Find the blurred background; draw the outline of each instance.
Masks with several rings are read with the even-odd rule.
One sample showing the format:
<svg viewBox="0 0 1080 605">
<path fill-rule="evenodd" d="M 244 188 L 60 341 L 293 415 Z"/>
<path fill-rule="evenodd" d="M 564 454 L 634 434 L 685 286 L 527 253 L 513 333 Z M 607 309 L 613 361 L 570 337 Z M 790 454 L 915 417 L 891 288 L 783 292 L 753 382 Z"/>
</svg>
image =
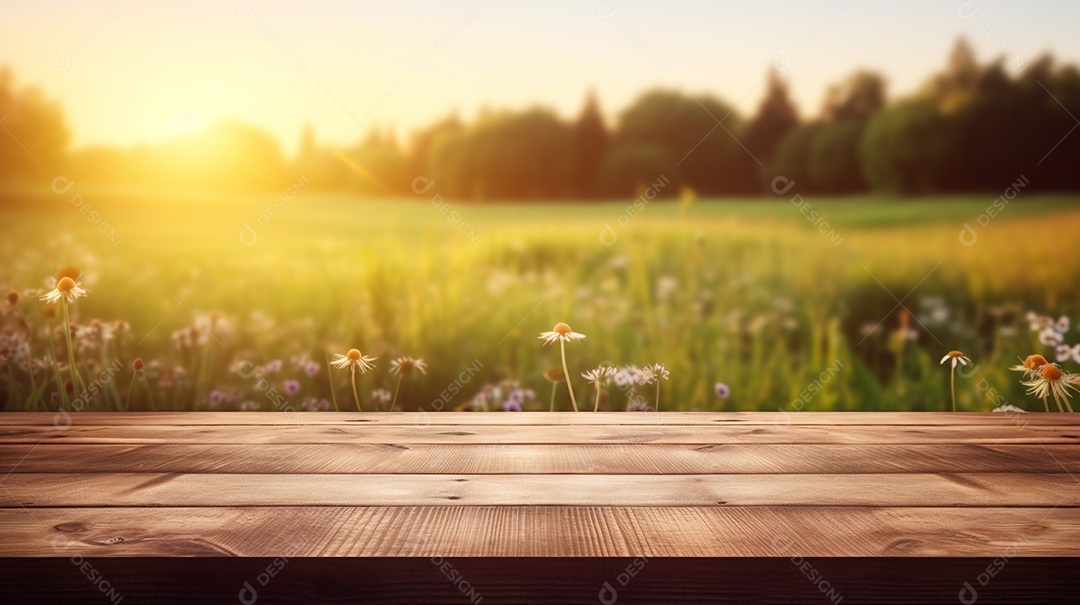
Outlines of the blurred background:
<svg viewBox="0 0 1080 605">
<path fill-rule="evenodd" d="M 5 2 L 0 11 L 0 286 L 7 294 L 0 337 L 0 397 L 6 409 L 352 409 L 349 375 L 326 367 L 327 357 L 355 347 L 379 360 L 360 382 L 365 409 L 386 409 L 398 389 L 397 409 L 546 409 L 570 406 L 557 371 L 559 351 L 536 338 L 561 320 L 589 337 L 567 347 L 578 400 L 594 401 L 596 391 L 579 374 L 602 363 L 627 369 L 600 394 L 602 410 L 936 410 L 948 407 L 949 369 L 937 364 L 943 354 L 958 348 L 975 361 L 957 381 L 958 408 L 986 412 L 1005 403 L 1041 410 L 1008 367 L 1038 352 L 1072 371 L 1080 358 L 1067 318 L 1076 305 L 1080 263 L 1070 247 L 1080 221 L 1080 75 L 1074 31 L 1080 6 L 1063 2 L 767 2 L 735 7 L 693 2 L 270 2 L 112 2 Z M 69 327 L 37 299 L 68 273 L 90 292 L 74 304 Z M 633 382 L 633 367 L 663 362 L 672 375 L 660 388 Z M 398 378 L 389 363 L 400 355 L 425 359 L 429 372 Z M 69 377 L 66 330 L 71 336 L 83 388 Z M 144 375 L 130 366 L 137 356 L 146 360 Z"/>
</svg>

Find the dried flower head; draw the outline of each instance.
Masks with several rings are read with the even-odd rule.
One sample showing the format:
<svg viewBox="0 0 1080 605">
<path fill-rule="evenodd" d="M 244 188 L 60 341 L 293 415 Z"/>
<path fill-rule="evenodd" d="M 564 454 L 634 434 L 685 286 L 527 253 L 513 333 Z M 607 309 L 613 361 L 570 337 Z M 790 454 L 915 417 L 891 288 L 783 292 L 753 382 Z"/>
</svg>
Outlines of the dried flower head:
<svg viewBox="0 0 1080 605">
<path fill-rule="evenodd" d="M 1038 372 L 1036 377 L 1022 382 L 1028 389 L 1028 393 L 1043 399 L 1045 405 L 1049 397 L 1053 397 L 1059 411 L 1072 410 L 1069 398 L 1073 391 L 1077 390 L 1076 377 L 1063 371 L 1054 364 L 1045 364 Z"/>
<path fill-rule="evenodd" d="M 1021 364 L 1012 366 L 1008 369 L 1015 371 L 1023 372 L 1025 378 L 1033 378 L 1037 376 L 1042 367 L 1049 363 L 1045 357 L 1039 354 L 1034 354 L 1026 357 Z"/>
<path fill-rule="evenodd" d="M 393 360 L 390 365 L 390 370 L 392 374 L 399 375 L 410 375 L 414 370 L 422 374 L 426 374 L 427 363 L 422 359 L 415 359 L 407 356 L 403 356 Z"/>
</svg>

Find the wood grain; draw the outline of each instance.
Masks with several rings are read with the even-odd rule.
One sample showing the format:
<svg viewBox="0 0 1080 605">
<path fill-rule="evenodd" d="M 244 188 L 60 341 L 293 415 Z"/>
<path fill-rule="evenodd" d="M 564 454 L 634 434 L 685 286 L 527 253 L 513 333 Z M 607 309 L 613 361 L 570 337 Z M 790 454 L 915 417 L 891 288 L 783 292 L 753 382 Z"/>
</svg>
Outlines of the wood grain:
<svg viewBox="0 0 1080 605">
<path fill-rule="evenodd" d="M 222 443 L 260 444 L 273 443 L 376 443 L 409 444 L 413 443 L 530 444 L 672 443 L 705 445 L 731 443 L 802 444 L 934 444 L 939 443 L 1080 445 L 1080 427 L 1004 424 L 985 426 L 956 425 L 934 426 L 801 425 L 717 426 L 656 425 L 644 426 L 607 425 L 595 426 L 522 425 L 458 426 L 426 426 L 282 425 L 269 427 L 246 425 L 175 426 L 171 425 L 93 426 L 73 425 L 65 429 L 52 426 L 0 426 L 0 444 L 33 444 L 45 441 L 73 443 L 174 443 L 197 444 Z"/>
<path fill-rule="evenodd" d="M 1073 475 L 997 473 L 965 474 L 849 474 L 827 475 L 793 474 L 755 475 L 474 475 L 294 474 L 288 475 L 128 473 L 11 473 L 4 482 L 0 498 L 2 507 L 135 506 L 390 506 L 429 505 L 482 506 L 500 505 L 573 506 L 862 506 L 1072 507 L 1080 505 L 1080 484 Z"/>
<path fill-rule="evenodd" d="M 151 556 L 369 556 L 452 557 L 491 556 L 543 557 L 547 556 L 750 557 L 892 556 L 911 557 L 1080 556 L 1080 509 L 1074 508 L 829 507 L 580 507 L 517 506 L 304 507 L 92 508 L 0 509 L 0 523 L 5 539 L 0 542 L 0 556 L 49 557 L 78 555 L 104 557 Z"/>
<path fill-rule="evenodd" d="M 262 444 L 255 448 L 240 444 L 61 444 L 49 443 L 0 445 L 0 472 L 61 473 L 72 471 L 72 460 L 77 460 L 80 473 L 124 473 L 129 472 L 275 474 L 321 473 L 378 474 L 755 474 L 790 473 L 827 474 L 874 473 L 985 473 L 989 472 L 1080 473 L 1080 448 L 1036 445 L 978 445 L 956 444 L 919 445 L 727 444 L 722 445 L 648 444 L 543 444 L 524 447 L 505 444 Z"/>
<path fill-rule="evenodd" d="M 467 602 L 440 564 L 448 560 L 482 592 L 485 603 L 598 602 L 598 590 L 641 556 L 649 560 L 644 572 L 619 588 L 618 603 L 697 602 L 823 602 L 826 596 L 804 571 L 807 563 L 840 589 L 845 603 L 953 602 L 962 586 L 1004 556 L 1008 564 L 988 585 L 979 584 L 978 603 L 1067 602 L 1080 591 L 1080 479 L 1080 422 L 1073 415 L 772 413 L 434 414 L 281 413 L 73 414 L 0 414 L 0 602 L 102 602 L 104 597 L 80 566 L 85 559 L 120 588 L 126 602 L 220 602 L 236 600 L 241 585 L 279 557 L 288 557 L 288 574 L 263 587 L 259 603 Z"/>
</svg>

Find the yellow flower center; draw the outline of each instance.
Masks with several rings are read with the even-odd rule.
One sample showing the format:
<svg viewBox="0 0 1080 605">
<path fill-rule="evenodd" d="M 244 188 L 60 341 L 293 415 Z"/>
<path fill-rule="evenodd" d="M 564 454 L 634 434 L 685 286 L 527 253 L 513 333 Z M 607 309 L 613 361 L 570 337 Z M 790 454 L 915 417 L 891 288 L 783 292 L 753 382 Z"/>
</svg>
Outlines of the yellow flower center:
<svg viewBox="0 0 1080 605">
<path fill-rule="evenodd" d="M 948 353 L 949 358 L 950 357 L 956 358 L 964 356 L 962 352 L 957 350 L 953 350 Z"/>
<path fill-rule="evenodd" d="M 1051 365 L 1045 365 L 1041 372 L 1042 378 L 1052 381 L 1060 380 L 1063 374 L 1060 369 L 1055 366 Z"/>
<path fill-rule="evenodd" d="M 63 293 L 67 293 L 73 290 L 76 286 L 75 282 L 72 278 L 68 277 L 62 277 L 58 282 L 56 288 L 59 292 Z"/>
<path fill-rule="evenodd" d="M 571 328 L 568 324 L 560 322 L 554 326 L 553 331 L 559 334 L 564 336 L 572 332 Z"/>
<path fill-rule="evenodd" d="M 346 358 L 352 361 L 357 361 L 361 359 L 361 353 L 358 349 L 352 348 L 354 349 L 350 349 L 346 355 Z"/>
<path fill-rule="evenodd" d="M 1043 355 L 1035 354 L 1029 356 L 1024 360 L 1023 365 L 1026 368 L 1030 370 L 1034 370 L 1046 365 L 1048 362 Z"/>
</svg>

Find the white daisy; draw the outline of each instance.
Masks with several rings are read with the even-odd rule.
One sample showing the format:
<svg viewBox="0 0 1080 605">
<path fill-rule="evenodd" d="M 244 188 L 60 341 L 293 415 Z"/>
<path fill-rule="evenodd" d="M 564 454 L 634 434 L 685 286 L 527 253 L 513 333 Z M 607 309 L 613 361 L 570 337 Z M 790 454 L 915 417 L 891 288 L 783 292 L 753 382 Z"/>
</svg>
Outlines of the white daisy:
<svg viewBox="0 0 1080 605">
<path fill-rule="evenodd" d="M 392 374 L 399 375 L 406 375 L 411 374 L 414 369 L 422 374 L 426 374 L 427 363 L 422 359 L 415 359 L 407 356 L 403 356 L 393 360 L 390 365 L 390 370 Z"/>
<path fill-rule="evenodd" d="M 40 300 L 52 304 L 62 300 L 66 303 L 70 304 L 79 298 L 88 294 L 86 290 L 80 287 L 78 283 L 73 279 L 65 276 L 60 279 L 53 290 L 40 297 Z"/>
<path fill-rule="evenodd" d="M 616 368 L 608 366 L 602 366 L 585 372 L 581 375 L 588 380 L 592 384 L 598 388 L 604 387 L 615 377 L 618 372 Z"/>
<path fill-rule="evenodd" d="M 957 365 L 965 366 L 972 361 L 961 352 L 956 350 L 948 352 L 940 361 L 939 364 L 945 364 L 950 359 L 952 360 L 951 365 L 952 369 L 956 369 Z"/>
<path fill-rule="evenodd" d="M 551 344 L 557 342 L 569 342 L 573 340 L 586 339 L 585 335 L 580 333 L 574 332 L 568 324 L 560 322 L 555 325 L 551 331 L 541 333 L 539 338 L 544 340 L 546 344 Z"/>
<path fill-rule="evenodd" d="M 349 350 L 347 354 L 335 354 L 334 360 L 329 363 L 334 367 L 340 369 L 350 369 L 359 370 L 362 375 L 370 370 L 375 369 L 372 363 L 376 358 L 363 355 L 358 349 L 353 348 Z"/>
</svg>

